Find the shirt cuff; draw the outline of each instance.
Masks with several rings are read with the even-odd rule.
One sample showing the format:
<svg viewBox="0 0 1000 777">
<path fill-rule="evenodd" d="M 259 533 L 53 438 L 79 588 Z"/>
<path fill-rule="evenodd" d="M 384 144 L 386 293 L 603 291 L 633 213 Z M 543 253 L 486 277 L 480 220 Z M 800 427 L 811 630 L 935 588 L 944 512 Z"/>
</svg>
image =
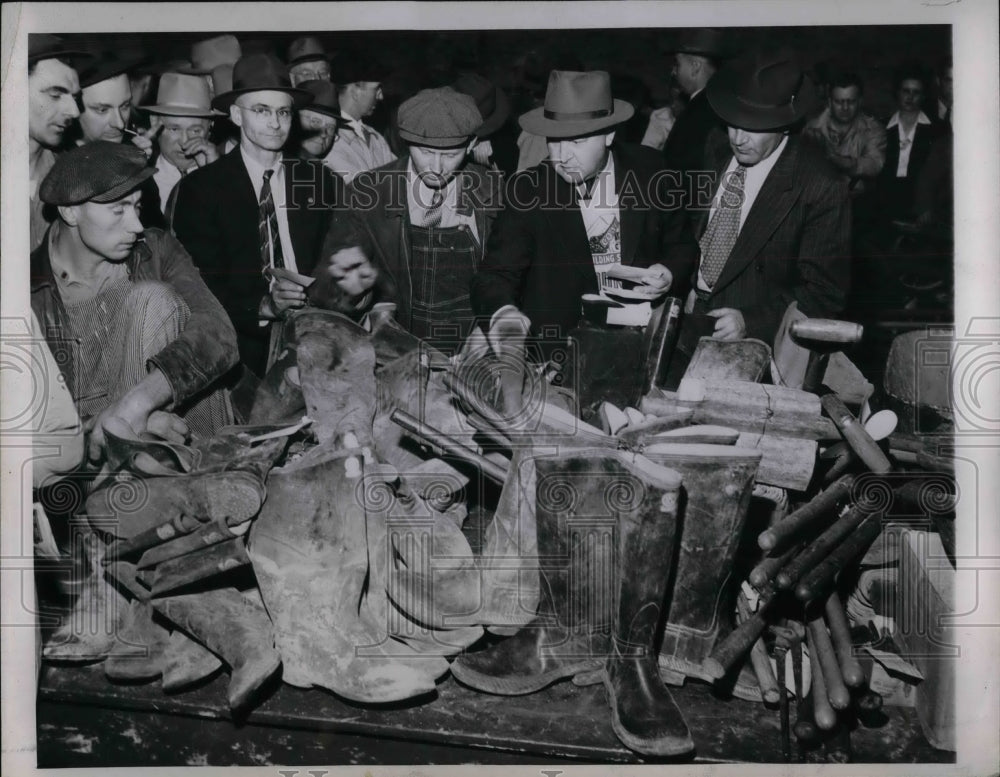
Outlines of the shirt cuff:
<svg viewBox="0 0 1000 777">
<path fill-rule="evenodd" d="M 490 323 L 490 329 L 492 329 L 495 324 L 497 317 L 505 312 L 510 311 L 520 312 L 517 306 L 512 304 L 508 304 L 501 307 L 491 316 Z"/>
</svg>

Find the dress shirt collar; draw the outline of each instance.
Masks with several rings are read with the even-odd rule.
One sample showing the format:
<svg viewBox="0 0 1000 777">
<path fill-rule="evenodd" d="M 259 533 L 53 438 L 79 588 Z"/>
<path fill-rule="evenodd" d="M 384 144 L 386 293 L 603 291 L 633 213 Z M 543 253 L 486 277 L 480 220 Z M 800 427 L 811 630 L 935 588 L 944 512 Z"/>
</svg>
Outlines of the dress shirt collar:
<svg viewBox="0 0 1000 777">
<path fill-rule="evenodd" d="M 900 115 L 897 110 L 890 119 L 886 126 L 888 129 L 900 124 Z M 931 121 L 922 110 L 918 115 L 917 124 L 931 125 Z"/>
</svg>

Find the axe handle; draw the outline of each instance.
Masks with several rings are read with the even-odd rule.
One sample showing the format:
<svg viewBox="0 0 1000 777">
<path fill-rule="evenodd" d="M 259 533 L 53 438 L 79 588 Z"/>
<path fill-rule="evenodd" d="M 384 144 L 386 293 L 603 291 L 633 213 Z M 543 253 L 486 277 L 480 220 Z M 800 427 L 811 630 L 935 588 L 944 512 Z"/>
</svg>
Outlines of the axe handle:
<svg viewBox="0 0 1000 777">
<path fill-rule="evenodd" d="M 464 445 L 446 434 L 400 409 L 396 409 L 390 414 L 390 419 L 407 431 L 413 434 L 432 446 L 439 448 L 447 454 L 474 466 L 486 476 L 502 485 L 507 475 L 507 469 Z"/>
<path fill-rule="evenodd" d="M 808 625 L 814 651 L 814 658 L 821 667 L 829 703 L 836 710 L 846 710 L 850 704 L 850 695 L 841 675 L 840 670 L 830 637 L 826 630 L 821 611 L 810 620 Z"/>
<path fill-rule="evenodd" d="M 758 544 L 760 548 L 771 553 L 792 543 L 809 527 L 813 526 L 822 519 L 829 516 L 832 511 L 849 498 L 854 482 L 854 475 L 847 475 L 838 480 L 807 503 L 793 512 L 784 519 L 758 535 Z"/>
<path fill-rule="evenodd" d="M 791 588 L 805 575 L 824 559 L 867 518 L 869 514 L 854 505 L 817 538 L 809 544 L 776 575 L 775 582 L 777 588 L 783 590 Z"/>
<path fill-rule="evenodd" d="M 865 552 L 881 531 L 882 523 L 880 514 L 869 514 L 864 521 L 827 555 L 825 559 L 802 577 L 795 589 L 796 598 L 803 602 L 815 600 L 844 568 Z"/>
<path fill-rule="evenodd" d="M 726 675 L 740 657 L 745 656 L 763 632 L 767 625 L 767 621 L 764 615 L 771 600 L 762 602 L 761 608 L 749 618 L 741 623 L 724 639 L 718 643 L 712 653 L 702 664 L 703 670 L 713 679 L 717 680 Z"/>
<path fill-rule="evenodd" d="M 892 470 L 891 463 L 876 443 L 861 424 L 857 421 L 844 404 L 835 394 L 826 394 L 819 399 L 824 409 L 860 460 L 873 472 L 877 474 L 885 474 Z"/>
<path fill-rule="evenodd" d="M 863 335 L 863 327 L 855 323 L 833 319 L 808 318 L 792 322 L 789 329 L 793 338 L 818 344 L 837 344 L 848 345 L 860 342 Z M 804 342 L 799 344 L 807 348 L 811 346 L 809 342 Z"/>
<path fill-rule="evenodd" d="M 826 684 L 822 669 L 822 663 L 818 658 L 816 646 L 813 636 L 812 629 L 808 629 L 807 634 L 810 653 L 810 665 L 812 681 L 811 693 L 813 700 L 813 714 L 816 725 L 821 729 L 827 731 L 831 730 L 836 726 L 837 716 L 829 702 Z"/>
<path fill-rule="evenodd" d="M 836 592 L 831 592 L 825 603 L 824 613 L 835 652 L 837 656 L 844 682 L 849 688 L 860 688 L 864 686 L 866 678 L 860 663 L 853 655 L 849 626 L 841 600 Z"/>
</svg>

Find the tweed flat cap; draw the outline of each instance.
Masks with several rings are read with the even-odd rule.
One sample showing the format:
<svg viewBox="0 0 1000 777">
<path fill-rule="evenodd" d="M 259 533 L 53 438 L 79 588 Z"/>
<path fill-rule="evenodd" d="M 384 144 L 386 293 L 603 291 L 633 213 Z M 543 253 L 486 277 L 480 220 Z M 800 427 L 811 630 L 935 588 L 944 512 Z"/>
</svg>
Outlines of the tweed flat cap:
<svg viewBox="0 0 1000 777">
<path fill-rule="evenodd" d="M 484 122 L 474 99 L 468 95 L 459 93 L 450 87 L 423 90 L 400 105 L 397 116 L 400 137 L 414 144 L 442 148 L 453 147 L 466 143 Z"/>
<path fill-rule="evenodd" d="M 39 197 L 43 202 L 54 205 L 74 205 L 86 202 L 109 203 L 122 198 L 155 173 L 155 168 L 148 165 L 145 154 L 134 145 L 99 141 L 95 141 L 61 153 L 52 168 L 40 184 Z"/>
</svg>

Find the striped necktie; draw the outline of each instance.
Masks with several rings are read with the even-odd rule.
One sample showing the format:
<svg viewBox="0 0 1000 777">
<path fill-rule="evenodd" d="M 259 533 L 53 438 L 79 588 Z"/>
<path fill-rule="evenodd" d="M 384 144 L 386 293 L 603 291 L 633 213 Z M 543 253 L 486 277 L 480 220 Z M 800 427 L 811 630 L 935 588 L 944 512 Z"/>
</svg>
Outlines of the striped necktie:
<svg viewBox="0 0 1000 777">
<path fill-rule="evenodd" d="M 443 189 L 434 189 L 431 201 L 424 215 L 424 227 L 429 228 L 435 228 L 439 226 L 442 220 L 443 210 L 444 193 Z"/>
<path fill-rule="evenodd" d="M 699 242 L 702 254 L 701 273 L 707 286 L 713 287 L 719 278 L 733 248 L 739 232 L 741 211 L 743 202 L 746 167 L 739 166 L 723 180 L 723 189 L 716 210 Z"/>
<path fill-rule="evenodd" d="M 270 180 L 274 170 L 264 170 L 263 181 L 259 201 L 259 231 L 261 256 L 264 269 L 270 265 L 276 268 L 285 268 L 284 264 L 274 203 L 271 190 Z"/>
</svg>

